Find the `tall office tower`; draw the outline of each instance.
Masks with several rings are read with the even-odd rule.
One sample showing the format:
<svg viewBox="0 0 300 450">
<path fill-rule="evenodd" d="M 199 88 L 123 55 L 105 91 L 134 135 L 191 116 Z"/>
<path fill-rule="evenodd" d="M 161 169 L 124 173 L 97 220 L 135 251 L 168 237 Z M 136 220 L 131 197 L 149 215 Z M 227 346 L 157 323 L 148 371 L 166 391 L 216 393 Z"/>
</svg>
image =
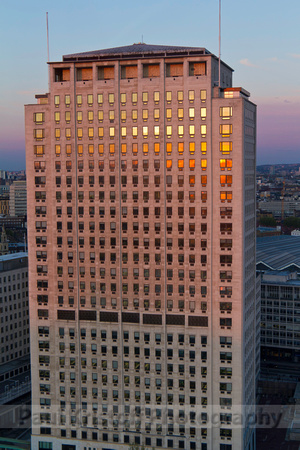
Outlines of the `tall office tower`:
<svg viewBox="0 0 300 450">
<path fill-rule="evenodd" d="M 147 448 L 200 449 L 254 449 L 254 430 L 234 420 L 235 413 L 251 411 L 255 400 L 257 313 L 255 299 L 255 136 L 256 110 L 245 90 L 232 87 L 232 69 L 221 62 L 221 82 L 218 88 L 218 59 L 203 48 L 135 45 L 64 56 L 63 61 L 49 64 L 50 93 L 36 96 L 39 104 L 26 106 L 26 130 L 30 275 L 31 341 L 34 417 L 39 418 L 33 424 L 33 449 L 128 449 L 129 444 Z"/>
<path fill-rule="evenodd" d="M 13 182 L 10 187 L 9 200 L 9 216 L 25 216 L 27 212 L 27 199 L 26 184 L 26 180 L 18 180 Z"/>
</svg>

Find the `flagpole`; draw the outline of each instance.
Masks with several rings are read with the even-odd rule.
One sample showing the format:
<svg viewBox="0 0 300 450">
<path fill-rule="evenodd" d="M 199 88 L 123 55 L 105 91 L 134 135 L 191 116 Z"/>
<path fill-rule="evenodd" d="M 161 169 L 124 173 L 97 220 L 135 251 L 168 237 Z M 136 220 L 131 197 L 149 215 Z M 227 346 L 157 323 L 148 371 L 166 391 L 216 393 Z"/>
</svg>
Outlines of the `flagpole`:
<svg viewBox="0 0 300 450">
<path fill-rule="evenodd" d="M 221 0 L 219 0 L 219 89 L 221 86 Z"/>
</svg>

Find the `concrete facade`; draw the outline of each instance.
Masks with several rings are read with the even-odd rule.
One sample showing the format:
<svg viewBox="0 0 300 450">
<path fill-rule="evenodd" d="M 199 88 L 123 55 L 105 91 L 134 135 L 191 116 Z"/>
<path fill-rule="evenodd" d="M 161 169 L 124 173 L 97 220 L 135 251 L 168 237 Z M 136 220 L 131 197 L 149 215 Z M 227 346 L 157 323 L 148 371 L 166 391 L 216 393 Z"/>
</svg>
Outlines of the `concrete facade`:
<svg viewBox="0 0 300 450">
<path fill-rule="evenodd" d="M 30 290 L 34 413 L 38 420 L 33 426 L 33 448 L 61 449 L 64 443 L 78 449 L 127 449 L 129 444 L 151 448 L 218 449 L 252 449 L 256 445 L 253 428 L 232 425 L 234 412 L 244 417 L 254 409 L 258 357 L 255 264 L 255 184 L 256 108 L 249 100 L 249 94 L 241 88 L 232 88 L 232 69 L 221 63 L 221 86 L 217 88 L 218 60 L 205 49 L 136 45 L 129 47 L 65 56 L 62 63 L 50 63 L 50 93 L 37 96 L 38 104 L 26 106 L 26 133 Z M 212 425 L 212 417 L 217 417 L 217 424 Z"/>
</svg>

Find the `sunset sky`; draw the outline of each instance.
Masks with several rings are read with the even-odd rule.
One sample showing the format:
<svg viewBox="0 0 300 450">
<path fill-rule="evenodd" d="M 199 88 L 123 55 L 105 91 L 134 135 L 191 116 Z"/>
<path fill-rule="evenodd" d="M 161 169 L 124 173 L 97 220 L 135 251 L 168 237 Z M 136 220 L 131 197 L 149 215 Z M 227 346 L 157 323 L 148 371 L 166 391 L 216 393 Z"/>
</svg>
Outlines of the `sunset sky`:
<svg viewBox="0 0 300 450">
<path fill-rule="evenodd" d="M 35 103 L 35 94 L 48 92 L 47 63 L 46 10 L 49 14 L 50 44 L 50 61 L 61 61 L 62 55 L 84 51 L 127 45 L 142 41 L 148 44 L 159 44 L 204 47 L 218 56 L 219 0 L 185 0 L 152 0 L 148 2 L 135 0 L 107 2 L 100 0 L 0 0 L 0 45 L 1 58 L 0 85 L 0 169 L 9 170 L 25 169 L 24 104 Z M 254 0 L 247 2 L 232 0 L 222 0 L 222 59 L 234 69 L 234 86 L 242 86 L 251 93 L 251 100 L 258 105 L 257 164 L 300 162 L 300 35 L 299 30 L 300 2 L 295 0 L 284 3 L 276 0 Z"/>
</svg>

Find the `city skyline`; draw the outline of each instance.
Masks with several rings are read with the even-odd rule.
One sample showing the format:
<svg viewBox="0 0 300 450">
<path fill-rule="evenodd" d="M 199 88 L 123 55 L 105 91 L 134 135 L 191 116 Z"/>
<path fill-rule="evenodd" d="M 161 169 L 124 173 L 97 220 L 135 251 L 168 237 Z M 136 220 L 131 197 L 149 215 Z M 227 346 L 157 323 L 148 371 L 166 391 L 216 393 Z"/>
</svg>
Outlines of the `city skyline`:
<svg viewBox="0 0 300 450">
<path fill-rule="evenodd" d="M 141 41 L 150 44 L 173 44 L 205 47 L 218 56 L 218 1 L 211 3 L 189 1 L 191 15 L 188 8 L 183 12 L 179 1 L 152 2 L 148 7 L 133 0 L 130 4 L 115 3 L 115 8 L 90 0 L 83 5 L 77 1 L 72 2 L 73 8 L 70 12 L 68 2 L 45 2 L 41 5 L 35 0 L 29 0 L 26 4 L 16 0 L 11 2 L 1 1 L 1 38 L 6 44 L 2 51 L 3 68 L 0 77 L 2 86 L 1 93 L 2 101 L 0 112 L 1 121 L 0 164 L 2 169 L 17 170 L 25 168 L 25 148 L 23 104 L 31 103 L 36 92 L 48 92 L 46 21 L 46 11 L 49 11 L 50 41 L 50 61 L 61 61 L 61 55 L 91 49 L 108 48 Z M 262 4 L 255 0 L 252 4 L 252 9 L 248 11 L 246 3 L 237 9 L 234 0 L 223 0 L 222 5 L 222 43 L 221 58 L 235 69 L 234 86 L 246 85 L 252 95 L 253 100 L 258 106 L 258 164 L 271 163 L 298 163 L 299 129 L 297 121 L 300 111 L 300 94 L 297 77 L 300 65 L 299 40 L 297 33 L 297 19 L 300 5 L 293 0 L 288 11 L 276 8 L 279 2 L 266 1 Z M 72 27 L 64 27 L 72 21 Z M 117 31 L 112 35 L 112 27 Z M 13 35 L 15 39 L 6 39 Z M 168 25 L 164 22 L 167 16 Z"/>
</svg>

